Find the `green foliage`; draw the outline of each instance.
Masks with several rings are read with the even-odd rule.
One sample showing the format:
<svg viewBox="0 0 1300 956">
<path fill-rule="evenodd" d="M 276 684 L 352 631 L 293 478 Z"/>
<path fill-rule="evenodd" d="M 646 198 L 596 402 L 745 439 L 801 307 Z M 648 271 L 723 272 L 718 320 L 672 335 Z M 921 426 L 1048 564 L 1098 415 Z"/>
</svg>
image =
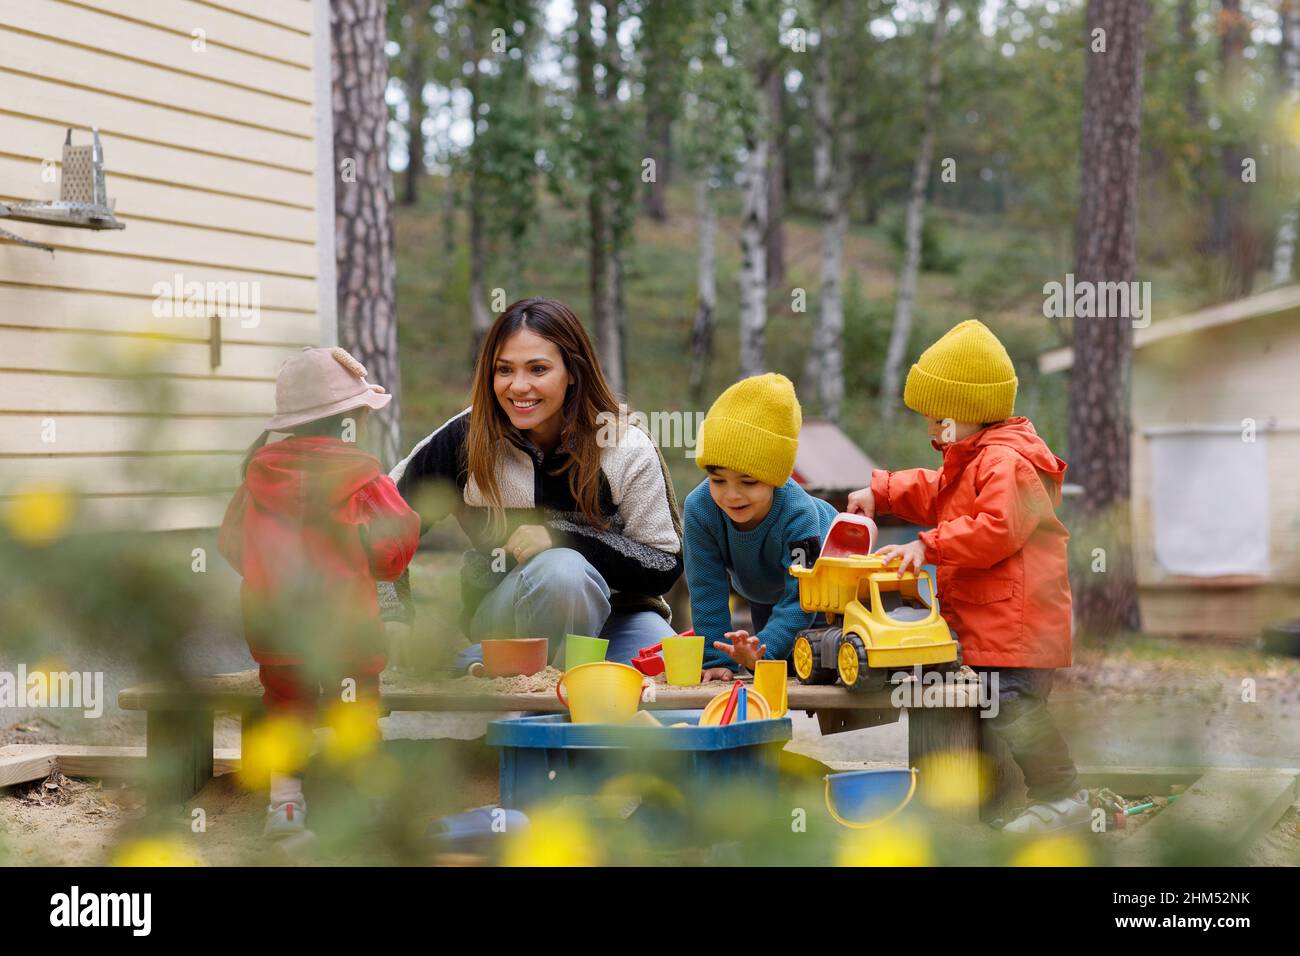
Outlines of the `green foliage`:
<svg viewBox="0 0 1300 956">
<path fill-rule="evenodd" d="M 942 225 L 932 216 L 926 216 L 922 221 L 920 271 L 948 274 L 956 273 L 960 267 L 960 258 L 945 247 L 943 240 Z M 892 246 L 901 262 L 905 247 L 906 212 L 904 208 L 889 219 L 886 232 Z"/>
</svg>

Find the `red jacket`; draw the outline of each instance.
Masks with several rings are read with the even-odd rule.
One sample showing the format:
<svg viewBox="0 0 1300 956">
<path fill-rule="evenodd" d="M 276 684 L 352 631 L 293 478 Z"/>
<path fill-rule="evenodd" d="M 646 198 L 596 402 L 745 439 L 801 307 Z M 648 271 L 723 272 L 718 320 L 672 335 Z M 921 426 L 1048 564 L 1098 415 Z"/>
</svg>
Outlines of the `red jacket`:
<svg viewBox="0 0 1300 956">
<path fill-rule="evenodd" d="M 377 459 L 353 444 L 329 437 L 293 437 L 261 447 L 253 456 L 244 481 L 230 502 L 220 531 L 218 548 L 244 580 L 241 590 L 246 636 L 255 661 L 270 665 L 300 664 L 308 657 L 368 662 L 384 656 L 383 630 L 379 615 L 375 580 L 396 580 L 414 555 L 420 536 L 420 520 L 381 469 Z"/>
<path fill-rule="evenodd" d="M 1056 515 L 1066 464 L 1052 453 L 1025 417 L 1015 417 L 945 447 L 934 444 L 943 454 L 942 470 L 874 471 L 871 485 L 877 513 L 892 513 L 912 523 L 934 527 L 918 536 L 925 547 L 927 562 L 935 564 L 941 613 L 961 640 L 964 663 L 983 666 L 1051 668 L 1071 665 L 1071 600 L 1067 562 L 1068 532 Z"/>
</svg>

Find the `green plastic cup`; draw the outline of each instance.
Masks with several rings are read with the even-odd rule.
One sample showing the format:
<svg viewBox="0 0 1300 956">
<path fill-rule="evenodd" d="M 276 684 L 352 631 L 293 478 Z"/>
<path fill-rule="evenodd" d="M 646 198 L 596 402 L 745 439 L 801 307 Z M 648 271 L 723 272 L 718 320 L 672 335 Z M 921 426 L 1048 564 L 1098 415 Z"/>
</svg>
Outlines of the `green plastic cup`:
<svg viewBox="0 0 1300 956">
<path fill-rule="evenodd" d="M 605 639 L 573 634 L 568 634 L 565 639 L 564 662 L 566 670 L 588 663 L 604 661 L 606 657 L 609 641 Z"/>
</svg>

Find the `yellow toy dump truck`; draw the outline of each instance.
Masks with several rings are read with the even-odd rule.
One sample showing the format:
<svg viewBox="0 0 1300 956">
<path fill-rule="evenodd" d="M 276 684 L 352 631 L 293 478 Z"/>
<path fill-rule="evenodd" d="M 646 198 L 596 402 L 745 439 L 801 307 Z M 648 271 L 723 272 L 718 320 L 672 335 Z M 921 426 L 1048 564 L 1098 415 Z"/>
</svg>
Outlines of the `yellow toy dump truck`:
<svg viewBox="0 0 1300 956">
<path fill-rule="evenodd" d="M 826 626 L 807 629 L 797 635 L 792 652 L 793 668 L 799 681 L 806 684 L 831 684 L 837 679 L 850 690 L 861 691 L 885 687 L 890 673 L 920 665 L 960 666 L 960 646 L 939 613 L 928 572 L 898 574 L 898 559 L 888 563 L 873 553 L 877 528 L 869 518 L 841 513 L 833 522 L 819 557 L 811 568 L 792 564 L 789 572 L 799 580 L 801 608 L 825 615 Z M 922 579 L 929 584 L 929 602 L 919 592 Z"/>
</svg>

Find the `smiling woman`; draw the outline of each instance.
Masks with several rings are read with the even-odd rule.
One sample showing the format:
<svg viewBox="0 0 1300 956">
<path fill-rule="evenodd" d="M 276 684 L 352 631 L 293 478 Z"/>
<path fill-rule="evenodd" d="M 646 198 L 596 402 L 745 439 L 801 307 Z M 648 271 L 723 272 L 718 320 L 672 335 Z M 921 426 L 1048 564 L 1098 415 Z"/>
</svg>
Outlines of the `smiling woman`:
<svg viewBox="0 0 1300 956">
<path fill-rule="evenodd" d="M 423 439 L 391 473 L 403 495 L 421 515 L 423 529 L 453 513 L 473 545 L 462 567 L 462 630 L 474 644 L 457 658 L 454 668 L 460 673 L 482 659 L 477 642 L 492 638 L 547 638 L 554 658 L 566 633 L 607 637 L 608 659 L 627 663 L 643 647 L 673 633 L 664 595 L 682 573 L 682 528 L 668 470 L 649 435 L 626 420 L 612 435 L 606 423 L 620 408 L 601 370 L 585 330 L 571 310 L 555 300 L 534 297 L 510 304 L 485 337 L 472 388 L 472 405 Z M 385 619 L 412 625 L 415 617 L 406 576 L 393 587 L 380 587 Z M 428 493 L 439 487 L 456 489 L 454 495 Z"/>
</svg>

